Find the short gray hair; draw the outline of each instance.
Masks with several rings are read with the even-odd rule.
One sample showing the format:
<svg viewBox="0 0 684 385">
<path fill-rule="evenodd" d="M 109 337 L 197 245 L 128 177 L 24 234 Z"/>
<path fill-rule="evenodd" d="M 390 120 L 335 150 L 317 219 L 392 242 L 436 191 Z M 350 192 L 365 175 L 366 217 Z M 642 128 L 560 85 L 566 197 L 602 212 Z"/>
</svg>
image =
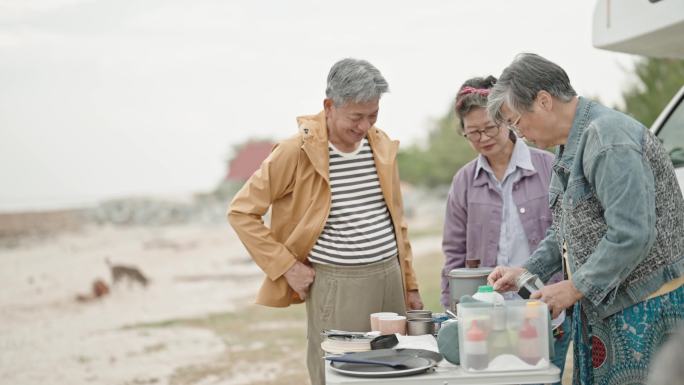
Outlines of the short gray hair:
<svg viewBox="0 0 684 385">
<path fill-rule="evenodd" d="M 384 93 L 389 91 L 388 83 L 377 68 L 367 61 L 349 58 L 345 58 L 335 63 L 330 70 L 327 80 L 326 97 L 333 100 L 335 106 L 340 106 L 348 102 L 364 103 L 378 98 Z"/>
<path fill-rule="evenodd" d="M 539 92 L 543 90 L 564 102 L 569 102 L 577 94 L 571 85 L 567 73 L 558 65 L 536 54 L 530 53 L 523 53 L 516 56 L 514 60 L 503 72 L 489 94 L 487 107 L 487 111 L 493 121 L 499 124 L 503 123 L 504 119 L 501 113 L 501 108 L 504 103 L 511 109 L 519 113 L 530 110 Z"/>
</svg>

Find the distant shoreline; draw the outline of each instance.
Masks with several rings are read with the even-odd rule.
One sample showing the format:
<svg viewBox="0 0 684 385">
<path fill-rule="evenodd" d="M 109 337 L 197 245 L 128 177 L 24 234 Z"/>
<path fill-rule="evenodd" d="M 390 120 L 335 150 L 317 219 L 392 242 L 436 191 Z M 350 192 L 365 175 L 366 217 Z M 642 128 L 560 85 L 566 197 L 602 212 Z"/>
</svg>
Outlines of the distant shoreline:
<svg viewBox="0 0 684 385">
<path fill-rule="evenodd" d="M 58 210 L 50 210 L 23 212 L 0 213 L 0 244 L 9 243 L 10 246 L 21 238 L 30 237 L 40 237 L 66 231 L 75 231 L 80 229 L 86 224 L 85 214 L 88 209 L 62 209 Z"/>
</svg>

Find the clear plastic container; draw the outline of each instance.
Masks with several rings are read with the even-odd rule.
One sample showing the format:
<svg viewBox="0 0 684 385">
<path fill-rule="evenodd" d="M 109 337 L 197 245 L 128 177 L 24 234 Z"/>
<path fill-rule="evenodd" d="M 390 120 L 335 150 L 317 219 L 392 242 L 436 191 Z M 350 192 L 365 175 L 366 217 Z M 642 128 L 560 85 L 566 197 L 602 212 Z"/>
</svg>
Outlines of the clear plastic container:
<svg viewBox="0 0 684 385">
<path fill-rule="evenodd" d="M 503 304 L 458 303 L 460 360 L 461 365 L 465 370 L 473 372 L 484 371 L 491 372 L 547 369 L 549 364 L 548 306 L 542 302 L 526 300 L 507 301 Z"/>
</svg>

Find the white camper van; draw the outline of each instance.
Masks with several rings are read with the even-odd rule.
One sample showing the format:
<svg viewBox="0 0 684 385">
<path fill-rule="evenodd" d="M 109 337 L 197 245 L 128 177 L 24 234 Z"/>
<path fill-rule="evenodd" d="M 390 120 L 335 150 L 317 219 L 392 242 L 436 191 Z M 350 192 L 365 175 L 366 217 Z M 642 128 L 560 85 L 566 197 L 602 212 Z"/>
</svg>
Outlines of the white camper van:
<svg viewBox="0 0 684 385">
<path fill-rule="evenodd" d="M 684 59 L 684 0 L 597 0 L 593 21 L 593 45 L 597 48 L 652 57 L 666 57 Z M 684 84 L 682 87 L 654 122 L 651 129 L 663 142 L 669 152 L 675 166 L 680 186 L 684 192 Z"/>
</svg>

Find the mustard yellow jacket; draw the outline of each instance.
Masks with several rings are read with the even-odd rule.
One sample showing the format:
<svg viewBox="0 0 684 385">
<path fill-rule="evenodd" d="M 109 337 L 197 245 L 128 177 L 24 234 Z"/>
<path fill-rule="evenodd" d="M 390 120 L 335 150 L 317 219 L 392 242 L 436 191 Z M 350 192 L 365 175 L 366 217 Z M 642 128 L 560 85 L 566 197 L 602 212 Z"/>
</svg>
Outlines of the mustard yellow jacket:
<svg viewBox="0 0 684 385">
<path fill-rule="evenodd" d="M 281 307 L 303 302 L 287 283 L 283 274 L 298 261 L 308 264 L 307 257 L 325 225 L 331 205 L 328 165 L 329 158 L 327 130 L 325 112 L 315 115 L 298 117 L 299 133 L 275 146 L 271 153 L 235 196 L 229 207 L 228 220 L 254 260 L 266 275 L 255 302 L 266 306 Z M 381 130 L 373 127 L 368 131 L 367 138 L 372 149 L 380 185 L 393 222 L 398 246 L 400 266 L 402 271 L 405 291 L 418 289 L 417 283 L 412 265 L 412 253 L 403 216 L 403 206 L 396 158 L 399 141 L 393 141 Z M 270 227 L 265 225 L 262 218 L 271 206 Z"/>
</svg>

